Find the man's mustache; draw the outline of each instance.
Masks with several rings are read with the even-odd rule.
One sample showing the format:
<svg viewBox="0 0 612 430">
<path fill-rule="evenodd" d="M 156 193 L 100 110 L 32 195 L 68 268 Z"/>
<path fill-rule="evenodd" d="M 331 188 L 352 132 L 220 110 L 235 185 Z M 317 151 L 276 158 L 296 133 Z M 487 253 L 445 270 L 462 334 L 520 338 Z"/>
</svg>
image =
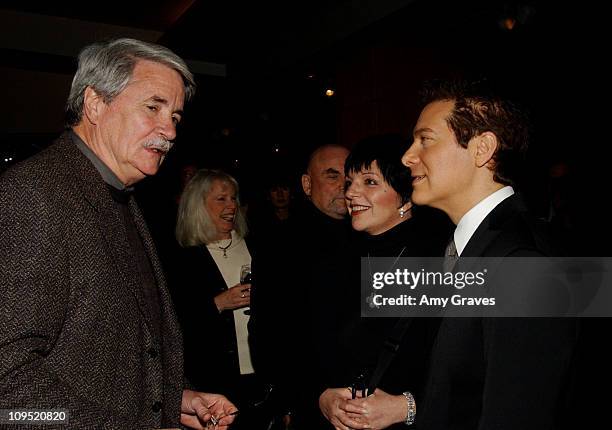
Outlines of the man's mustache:
<svg viewBox="0 0 612 430">
<path fill-rule="evenodd" d="M 144 143 L 144 147 L 147 149 L 156 149 L 165 153 L 166 153 L 171 149 L 174 144 L 174 142 L 168 140 L 161 137 L 157 137 L 159 138 L 154 138 L 149 140 Z"/>
</svg>

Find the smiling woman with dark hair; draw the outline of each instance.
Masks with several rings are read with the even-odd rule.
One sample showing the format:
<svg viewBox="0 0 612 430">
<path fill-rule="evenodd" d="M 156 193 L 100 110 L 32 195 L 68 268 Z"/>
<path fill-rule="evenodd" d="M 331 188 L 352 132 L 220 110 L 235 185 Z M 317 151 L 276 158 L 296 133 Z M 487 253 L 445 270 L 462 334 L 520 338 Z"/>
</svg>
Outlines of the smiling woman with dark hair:
<svg viewBox="0 0 612 430">
<path fill-rule="evenodd" d="M 401 157 L 409 144 L 398 135 L 383 135 L 368 138 L 356 144 L 345 162 L 346 187 L 345 197 L 353 229 L 364 233 L 359 248 L 359 257 L 417 257 L 442 255 L 446 238 L 444 234 L 430 235 L 430 221 L 419 213 L 413 214 L 411 176 L 410 172 L 401 162 Z M 425 370 L 437 322 L 423 318 L 412 322 L 396 356 L 382 378 L 379 389 L 368 400 L 368 423 L 359 420 L 356 415 L 347 413 L 346 400 L 351 398 L 351 392 L 344 388 L 328 389 L 320 396 L 320 408 L 328 420 L 337 428 L 362 428 L 366 424 L 371 428 L 377 428 L 378 416 L 385 414 L 394 414 L 403 420 L 407 417 L 407 397 L 413 394 L 402 394 L 408 388 L 418 397 L 424 382 Z M 345 364 L 344 377 L 350 379 L 333 381 L 347 387 L 358 374 L 371 374 L 375 368 L 385 341 L 391 335 L 398 318 L 360 318 L 357 314 L 354 319 L 346 322 L 345 348 L 347 360 Z M 354 278 L 355 290 L 359 292 L 359 281 Z"/>
<path fill-rule="evenodd" d="M 370 235 L 375 236 L 387 231 L 412 217 L 412 205 L 410 198 L 412 190 L 410 172 L 401 162 L 398 156 L 407 146 L 406 142 L 400 137 L 395 135 L 384 135 L 377 137 L 372 137 L 359 142 L 350 153 L 345 163 L 346 186 L 345 197 L 351 218 L 353 228 L 358 231 L 364 231 Z"/>
</svg>

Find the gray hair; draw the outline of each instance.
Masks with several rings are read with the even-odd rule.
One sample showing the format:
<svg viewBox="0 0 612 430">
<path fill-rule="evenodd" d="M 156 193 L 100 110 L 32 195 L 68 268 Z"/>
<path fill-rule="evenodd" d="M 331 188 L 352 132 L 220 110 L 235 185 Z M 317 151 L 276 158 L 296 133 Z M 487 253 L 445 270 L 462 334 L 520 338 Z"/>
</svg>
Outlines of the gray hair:
<svg viewBox="0 0 612 430">
<path fill-rule="evenodd" d="M 185 89 L 185 100 L 189 101 L 195 93 L 196 85 L 192 74 L 183 60 L 166 47 L 129 38 L 123 38 L 104 42 L 94 43 L 84 48 L 80 53 L 78 59 L 78 68 L 75 74 L 66 106 L 66 121 L 68 126 L 74 126 L 82 120 L 85 88 L 91 87 L 102 97 L 105 103 L 109 103 L 126 88 L 130 80 L 135 66 L 138 60 L 148 60 L 165 65 L 177 71 L 182 77 Z"/>
<path fill-rule="evenodd" d="M 234 229 L 238 236 L 244 237 L 248 231 L 246 220 L 242 212 L 238 195 L 239 189 L 238 183 L 231 175 L 219 170 L 201 169 L 194 175 L 185 188 L 181 197 L 178 210 L 176 230 L 176 237 L 179 244 L 184 247 L 208 244 L 214 241 L 217 235 L 217 230 L 205 206 L 205 202 L 212 187 L 214 181 L 221 181 L 232 185 L 236 192 L 238 206 L 234 220 Z"/>
</svg>

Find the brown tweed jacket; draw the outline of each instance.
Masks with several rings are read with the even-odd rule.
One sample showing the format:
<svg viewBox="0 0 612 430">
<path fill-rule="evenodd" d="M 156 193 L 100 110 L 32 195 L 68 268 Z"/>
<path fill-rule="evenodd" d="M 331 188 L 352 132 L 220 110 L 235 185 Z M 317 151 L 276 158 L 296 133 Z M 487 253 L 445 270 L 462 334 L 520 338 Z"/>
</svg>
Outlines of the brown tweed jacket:
<svg viewBox="0 0 612 430">
<path fill-rule="evenodd" d="M 182 339 L 157 255 L 144 220 L 132 197 L 129 206 L 152 266 L 157 283 L 161 312 L 161 339 L 154 335 L 139 282 L 133 269 L 125 228 L 118 210 L 97 170 L 72 142 L 70 133 L 64 133 L 52 146 L 4 173 L 0 180 L 0 408 L 61 408 L 69 411 L 71 428 L 137 428 L 178 427 L 183 380 Z"/>
</svg>

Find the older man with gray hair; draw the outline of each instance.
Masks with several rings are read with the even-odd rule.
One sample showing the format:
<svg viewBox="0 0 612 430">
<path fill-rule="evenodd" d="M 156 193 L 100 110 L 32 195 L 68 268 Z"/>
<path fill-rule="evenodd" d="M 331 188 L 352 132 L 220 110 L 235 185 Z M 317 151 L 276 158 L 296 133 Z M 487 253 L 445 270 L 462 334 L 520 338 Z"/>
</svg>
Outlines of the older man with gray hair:
<svg viewBox="0 0 612 430">
<path fill-rule="evenodd" d="M 184 102 L 194 96 L 195 80 L 182 59 L 164 47 L 127 38 L 90 45 L 82 50 L 67 104 L 68 128 L 50 148 L 8 170 L 0 179 L 0 406 L 8 415 L 0 420 L 18 417 L 14 411 L 60 411 L 50 423 L 69 424 L 74 428 L 145 428 L 176 427 L 180 424 L 201 429 L 209 422 L 225 429 L 233 420 L 236 407 L 223 396 L 184 390 L 182 339 L 158 258 L 146 224 L 131 193 L 133 185 L 147 176 L 155 174 L 174 141 Z"/>
</svg>

